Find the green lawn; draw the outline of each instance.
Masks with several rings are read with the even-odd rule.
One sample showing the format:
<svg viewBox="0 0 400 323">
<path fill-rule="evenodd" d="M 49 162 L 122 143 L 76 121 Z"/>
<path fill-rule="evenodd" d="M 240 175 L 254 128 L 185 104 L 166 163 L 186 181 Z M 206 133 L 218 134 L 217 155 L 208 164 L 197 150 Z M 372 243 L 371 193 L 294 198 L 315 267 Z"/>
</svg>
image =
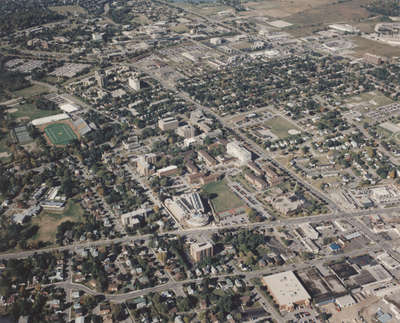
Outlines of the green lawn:
<svg viewBox="0 0 400 323">
<path fill-rule="evenodd" d="M 18 118 L 25 117 L 31 119 L 29 120 L 33 120 L 35 119 L 49 116 L 61 113 L 61 111 L 59 110 L 42 110 L 38 109 L 32 104 L 25 104 L 21 105 L 18 105 L 14 107 L 12 107 L 18 109 L 18 111 L 9 114 L 14 118 Z"/>
<path fill-rule="evenodd" d="M 247 205 L 237 196 L 231 191 L 229 187 L 224 180 L 215 182 L 208 184 L 203 187 L 203 190 L 210 194 L 212 198 L 210 198 L 216 213 L 228 211 L 228 210 L 245 206 Z"/>
<path fill-rule="evenodd" d="M 48 89 L 42 86 L 35 84 L 31 86 L 15 92 L 12 94 L 14 94 L 18 97 L 22 97 L 27 98 L 37 95 L 45 93 L 49 92 L 48 91 Z"/>
<path fill-rule="evenodd" d="M 359 107 L 358 111 L 365 113 L 369 112 L 376 109 L 376 108 L 387 105 L 393 103 L 393 101 L 389 98 L 378 92 L 373 91 L 371 92 L 363 93 L 357 96 L 351 97 L 346 99 L 345 102 L 347 103 L 354 104 L 356 108 L 355 107 L 356 111 L 358 106 Z"/>
<path fill-rule="evenodd" d="M 299 131 L 300 130 L 296 125 L 285 119 L 279 116 L 275 116 L 264 123 L 268 127 L 269 127 L 272 132 L 281 139 L 282 139 L 287 137 L 291 135 L 288 132 L 289 130 L 294 129 Z"/>
<path fill-rule="evenodd" d="M 69 143 L 73 140 L 77 138 L 76 134 L 73 131 L 69 125 L 63 123 L 60 123 L 56 124 L 52 124 L 46 127 L 44 130 L 51 142 L 55 145 L 65 145 Z"/>
</svg>

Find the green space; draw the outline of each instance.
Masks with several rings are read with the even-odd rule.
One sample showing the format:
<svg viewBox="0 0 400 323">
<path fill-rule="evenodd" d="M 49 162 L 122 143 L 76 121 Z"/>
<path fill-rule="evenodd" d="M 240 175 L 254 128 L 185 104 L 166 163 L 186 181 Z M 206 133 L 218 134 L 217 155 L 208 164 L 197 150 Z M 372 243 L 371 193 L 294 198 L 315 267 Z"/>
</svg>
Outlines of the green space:
<svg viewBox="0 0 400 323">
<path fill-rule="evenodd" d="M 371 92 L 363 93 L 357 96 L 352 97 L 345 99 L 346 103 L 351 104 L 353 104 L 355 109 L 359 110 L 361 112 L 367 113 L 379 107 L 390 104 L 393 102 L 391 99 L 385 96 L 381 93 L 374 91 Z"/>
<path fill-rule="evenodd" d="M 85 9 L 80 6 L 76 5 L 67 5 L 65 6 L 52 6 L 48 8 L 51 10 L 57 12 L 57 13 L 62 15 L 75 14 L 86 14 L 87 12 Z"/>
<path fill-rule="evenodd" d="M 32 224 L 35 225 L 35 224 L 39 226 L 39 230 L 32 240 L 48 241 L 55 244 L 56 239 L 57 227 L 62 223 L 67 221 L 78 222 L 82 222 L 83 209 L 81 207 L 79 203 L 74 201 L 75 200 L 70 200 L 67 204 L 64 212 L 59 214 L 51 213 L 45 211 L 41 212 L 38 216 L 32 218 Z"/>
<path fill-rule="evenodd" d="M 43 94 L 48 92 L 48 89 L 45 87 L 35 84 L 31 86 L 14 92 L 13 94 L 17 96 L 17 97 L 21 97 L 28 98 L 32 96 Z"/>
<path fill-rule="evenodd" d="M 214 209 L 216 213 L 228 211 L 228 210 L 245 206 L 247 205 L 237 196 L 231 191 L 225 180 L 209 183 L 203 187 L 203 191 L 205 191 L 209 196 L 213 205 Z"/>
<path fill-rule="evenodd" d="M 9 114 L 14 118 L 28 118 L 32 120 L 39 118 L 46 117 L 57 114 L 61 113 L 61 111 L 59 110 L 42 110 L 38 109 L 35 105 L 28 103 L 20 105 L 11 108 L 13 109 L 17 109 L 18 110 Z"/>
<path fill-rule="evenodd" d="M 351 39 L 355 44 L 357 46 L 354 50 L 354 56 L 359 57 L 363 57 L 367 53 L 369 53 L 380 56 L 389 57 L 398 56 L 398 47 L 368 39 L 360 36 L 356 36 Z"/>
<path fill-rule="evenodd" d="M 296 125 L 289 121 L 279 116 L 276 116 L 272 118 L 265 122 L 265 125 L 277 136 L 281 139 L 282 139 L 287 137 L 291 135 L 287 132 L 290 130 L 293 129 L 300 131 L 300 130 Z"/>
<path fill-rule="evenodd" d="M 54 145 L 64 145 L 68 144 L 72 141 L 77 138 L 76 134 L 73 131 L 69 125 L 62 123 L 55 123 L 57 124 L 52 124 L 46 127 L 44 130 L 46 134 L 50 140 Z"/>
</svg>

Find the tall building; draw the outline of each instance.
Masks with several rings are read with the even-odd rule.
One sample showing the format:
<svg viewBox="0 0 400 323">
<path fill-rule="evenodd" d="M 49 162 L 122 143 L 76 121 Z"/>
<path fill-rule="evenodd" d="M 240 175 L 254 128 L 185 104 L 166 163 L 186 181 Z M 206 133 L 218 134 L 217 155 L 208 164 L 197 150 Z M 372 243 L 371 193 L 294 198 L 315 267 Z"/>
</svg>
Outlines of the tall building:
<svg viewBox="0 0 400 323">
<path fill-rule="evenodd" d="M 155 173 L 155 170 L 150 163 L 146 160 L 145 156 L 142 156 L 138 158 L 137 163 L 137 171 L 143 176 L 149 176 Z"/>
<path fill-rule="evenodd" d="M 136 76 L 138 75 L 135 75 L 133 76 L 128 79 L 128 83 L 129 87 L 135 90 L 135 91 L 139 91 L 141 88 L 140 81 L 138 77 Z"/>
<path fill-rule="evenodd" d="M 165 131 L 169 130 L 173 130 L 177 128 L 179 124 L 178 120 L 172 117 L 167 117 L 169 118 L 166 118 L 159 120 L 158 125 L 161 130 Z"/>
<path fill-rule="evenodd" d="M 211 243 L 207 242 L 208 243 L 194 243 L 190 245 L 190 252 L 191 256 L 195 262 L 199 262 L 204 259 L 213 256 L 213 246 Z"/>
<path fill-rule="evenodd" d="M 234 141 L 229 143 L 228 143 L 226 147 L 227 149 L 227 153 L 232 156 L 238 159 L 240 165 L 245 165 L 251 161 L 252 159 L 251 152 L 246 149 L 239 144 L 238 142 Z"/>
<path fill-rule="evenodd" d="M 185 126 L 178 127 L 176 130 L 176 134 L 184 138 L 191 138 L 195 136 L 195 129 L 193 126 L 187 125 L 183 125 Z"/>
<path fill-rule="evenodd" d="M 95 78 L 99 87 L 103 88 L 106 84 L 106 81 L 104 73 L 101 71 L 95 71 Z"/>
</svg>

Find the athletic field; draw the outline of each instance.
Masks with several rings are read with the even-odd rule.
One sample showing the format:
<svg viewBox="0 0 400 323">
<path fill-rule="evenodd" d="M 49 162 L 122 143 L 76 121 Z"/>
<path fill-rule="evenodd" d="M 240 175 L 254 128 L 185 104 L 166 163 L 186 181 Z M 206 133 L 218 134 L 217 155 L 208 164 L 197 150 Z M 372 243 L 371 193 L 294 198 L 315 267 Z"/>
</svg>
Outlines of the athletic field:
<svg viewBox="0 0 400 323">
<path fill-rule="evenodd" d="M 44 130 L 46 134 L 50 140 L 54 145 L 64 145 L 68 144 L 73 140 L 78 138 L 69 125 L 63 123 L 59 123 L 57 124 L 52 124 L 46 127 Z"/>
</svg>

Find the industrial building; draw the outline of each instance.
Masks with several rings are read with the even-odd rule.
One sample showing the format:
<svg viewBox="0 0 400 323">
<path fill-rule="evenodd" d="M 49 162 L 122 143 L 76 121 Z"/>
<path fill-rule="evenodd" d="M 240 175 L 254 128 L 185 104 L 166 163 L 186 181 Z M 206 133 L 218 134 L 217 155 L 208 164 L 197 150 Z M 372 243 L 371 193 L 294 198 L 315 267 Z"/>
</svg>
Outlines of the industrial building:
<svg viewBox="0 0 400 323">
<path fill-rule="evenodd" d="M 280 310 L 288 311 L 292 311 L 298 306 L 307 306 L 310 304 L 311 298 L 309 294 L 296 276 L 293 271 L 289 271 L 262 277 L 262 282 L 266 287 L 271 295 L 276 304 L 278 305 Z"/>
</svg>

